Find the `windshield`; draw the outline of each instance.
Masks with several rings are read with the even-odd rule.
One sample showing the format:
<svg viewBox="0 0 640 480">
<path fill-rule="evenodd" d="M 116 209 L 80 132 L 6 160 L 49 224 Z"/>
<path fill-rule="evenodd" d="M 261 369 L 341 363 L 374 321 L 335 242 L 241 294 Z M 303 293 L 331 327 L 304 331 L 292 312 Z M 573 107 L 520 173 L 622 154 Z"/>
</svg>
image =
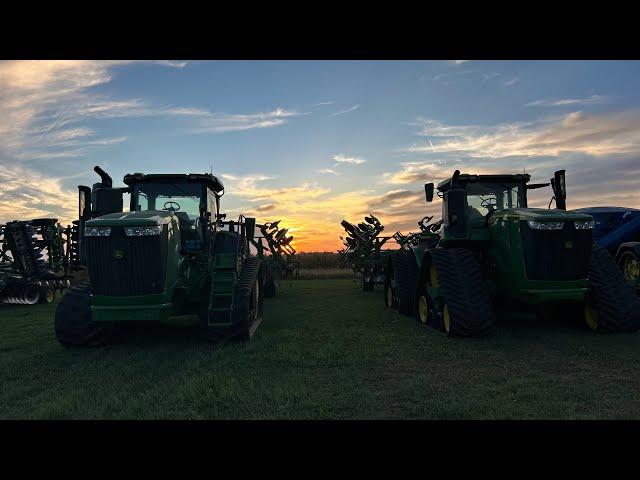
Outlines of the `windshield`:
<svg viewBox="0 0 640 480">
<path fill-rule="evenodd" d="M 200 216 L 200 210 L 201 198 L 203 194 L 203 188 L 201 184 L 195 183 L 180 182 L 172 183 L 140 183 L 135 185 L 132 196 L 132 207 L 135 211 L 158 210 L 171 210 L 186 213 L 192 220 Z"/>
<path fill-rule="evenodd" d="M 524 193 L 523 185 L 515 183 L 510 184 L 494 183 L 468 183 L 466 186 L 468 207 L 471 215 L 480 215 L 485 218 L 489 213 L 499 209 L 512 208 L 517 208 L 522 206 L 521 198 Z"/>
</svg>

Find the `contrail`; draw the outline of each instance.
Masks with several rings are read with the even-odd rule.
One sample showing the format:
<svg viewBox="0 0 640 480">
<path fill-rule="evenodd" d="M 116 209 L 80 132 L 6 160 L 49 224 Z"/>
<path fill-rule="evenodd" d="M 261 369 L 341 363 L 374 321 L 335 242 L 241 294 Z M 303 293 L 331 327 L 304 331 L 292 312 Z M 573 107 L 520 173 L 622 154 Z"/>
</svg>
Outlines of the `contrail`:
<svg viewBox="0 0 640 480">
<path fill-rule="evenodd" d="M 431 147 L 434 153 L 437 153 L 435 148 L 432 143 L 430 139 L 428 140 Z"/>
</svg>

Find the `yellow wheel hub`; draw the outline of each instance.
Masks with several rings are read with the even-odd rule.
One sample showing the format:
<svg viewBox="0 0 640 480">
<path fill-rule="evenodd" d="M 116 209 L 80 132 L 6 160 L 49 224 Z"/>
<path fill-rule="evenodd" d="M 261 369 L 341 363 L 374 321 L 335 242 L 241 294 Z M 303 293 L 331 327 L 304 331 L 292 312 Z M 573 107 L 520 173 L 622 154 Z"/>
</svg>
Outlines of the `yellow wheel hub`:
<svg viewBox="0 0 640 480">
<path fill-rule="evenodd" d="M 52 303 L 55 299 L 55 293 L 53 290 L 49 289 L 46 293 L 46 297 L 45 298 L 47 303 Z"/>
<path fill-rule="evenodd" d="M 430 272 L 430 276 L 431 286 L 435 288 L 439 287 L 439 283 L 437 271 L 435 264 L 436 263 L 431 263 Z"/>
<path fill-rule="evenodd" d="M 633 282 L 637 281 L 640 277 L 640 265 L 636 259 L 630 255 L 628 255 L 628 258 L 624 261 L 622 269 L 625 280 Z"/>
<path fill-rule="evenodd" d="M 446 334 L 450 333 L 451 323 L 448 305 L 445 304 L 443 315 L 443 319 L 444 327 Z"/>
<path fill-rule="evenodd" d="M 593 331 L 597 331 L 598 327 L 598 313 L 591 301 L 586 301 L 584 307 L 584 311 L 585 321 L 589 328 L 593 330 Z"/>
<path fill-rule="evenodd" d="M 425 295 L 421 295 L 419 299 L 418 307 L 419 317 L 422 324 L 426 324 L 428 321 L 429 312 L 428 311 L 428 305 L 427 300 Z"/>
</svg>

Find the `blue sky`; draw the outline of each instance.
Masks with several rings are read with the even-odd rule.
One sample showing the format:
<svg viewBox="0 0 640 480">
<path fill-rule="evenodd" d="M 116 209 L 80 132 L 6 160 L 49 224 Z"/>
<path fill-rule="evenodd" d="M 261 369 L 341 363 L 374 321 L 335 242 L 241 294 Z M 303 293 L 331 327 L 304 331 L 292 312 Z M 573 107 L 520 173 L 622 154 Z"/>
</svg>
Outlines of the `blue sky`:
<svg viewBox="0 0 640 480">
<path fill-rule="evenodd" d="M 295 236 L 301 250 L 332 250 L 338 247 L 341 218 L 359 221 L 368 211 L 378 215 L 390 232 L 415 230 L 417 220 L 439 207 L 423 203 L 422 184 L 447 178 L 456 167 L 471 173 L 530 171 L 536 181 L 547 181 L 556 168 L 566 168 L 570 207 L 611 204 L 640 207 L 638 190 L 640 139 L 640 62 L 558 61 L 273 61 L 17 62 L 0 62 L 0 221 L 55 215 L 64 222 L 72 221 L 76 208 L 76 185 L 94 183 L 93 164 L 107 168 L 118 185 L 127 172 L 200 172 L 213 170 L 226 185 L 223 209 L 233 216 L 243 212 L 264 221 L 282 218 Z M 550 192 L 537 190 L 533 201 L 546 206 Z"/>
</svg>

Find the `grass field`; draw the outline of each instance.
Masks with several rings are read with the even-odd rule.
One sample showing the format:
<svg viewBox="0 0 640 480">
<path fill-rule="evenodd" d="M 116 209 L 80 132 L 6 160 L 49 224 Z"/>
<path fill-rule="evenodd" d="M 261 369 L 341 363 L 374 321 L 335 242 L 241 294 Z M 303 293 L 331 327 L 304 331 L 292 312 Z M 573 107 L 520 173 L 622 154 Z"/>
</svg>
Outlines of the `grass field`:
<svg viewBox="0 0 640 480">
<path fill-rule="evenodd" d="M 283 288 L 277 298 L 266 300 L 264 322 L 250 344 L 211 345 L 199 340 L 194 319 L 183 318 L 164 324 L 126 329 L 111 345 L 97 349 L 65 350 L 55 340 L 52 327 L 54 306 L 2 307 L 0 311 L 0 418 L 201 419 L 508 419 L 640 418 L 640 334 L 598 335 L 567 325 L 540 324 L 529 316 L 501 316 L 496 335 L 482 340 L 454 340 L 385 309 L 380 292 L 362 293 L 350 280 L 303 280 Z"/>
</svg>

